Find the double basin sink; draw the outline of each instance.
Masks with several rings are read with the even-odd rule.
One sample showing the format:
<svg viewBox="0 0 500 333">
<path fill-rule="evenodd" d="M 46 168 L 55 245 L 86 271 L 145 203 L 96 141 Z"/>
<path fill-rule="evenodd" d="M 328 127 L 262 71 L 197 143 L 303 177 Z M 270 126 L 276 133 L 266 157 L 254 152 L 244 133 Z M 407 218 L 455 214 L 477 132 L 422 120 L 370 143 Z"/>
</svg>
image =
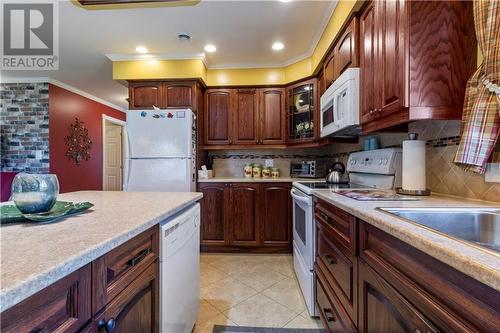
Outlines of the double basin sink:
<svg viewBox="0 0 500 333">
<path fill-rule="evenodd" d="M 379 210 L 439 232 L 448 236 L 471 243 L 500 255 L 500 208 L 378 208 Z"/>
</svg>

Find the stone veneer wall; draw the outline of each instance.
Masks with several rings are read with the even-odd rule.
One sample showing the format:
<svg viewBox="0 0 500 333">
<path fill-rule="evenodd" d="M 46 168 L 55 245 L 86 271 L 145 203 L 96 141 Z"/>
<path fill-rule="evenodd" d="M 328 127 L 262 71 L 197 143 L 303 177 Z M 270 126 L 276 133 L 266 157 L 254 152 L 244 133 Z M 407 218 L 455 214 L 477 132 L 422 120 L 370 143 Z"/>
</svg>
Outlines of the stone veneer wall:
<svg viewBox="0 0 500 333">
<path fill-rule="evenodd" d="M 43 173 L 49 173 L 49 130 L 48 83 L 8 83 L 0 84 L 0 138 L 1 157 L 0 172 L 17 172 L 21 171 Z"/>
<path fill-rule="evenodd" d="M 460 121 L 419 121 L 409 124 L 409 132 L 419 133 L 419 138 L 427 141 L 427 152 L 426 156 L 427 172 L 427 186 L 434 192 L 465 197 L 469 198 L 500 202 L 500 183 L 485 182 L 483 175 L 465 172 L 454 164 L 453 160 L 460 137 Z M 216 176 L 241 176 L 244 163 L 249 162 L 263 163 L 265 158 L 275 158 L 275 163 L 280 169 L 283 176 L 288 176 L 289 161 L 299 161 L 303 159 L 316 158 L 328 164 L 335 160 L 346 162 L 350 153 L 361 150 L 364 137 L 360 137 L 358 144 L 334 144 L 324 148 L 278 151 L 229 151 L 223 152 L 217 151 L 209 152 L 209 158 L 212 160 Z M 407 133 L 380 133 L 382 134 L 373 134 L 379 138 L 381 147 L 400 147 L 402 143 L 407 137 Z M 500 162 L 500 142 L 496 147 L 494 155 L 495 162 Z"/>
</svg>

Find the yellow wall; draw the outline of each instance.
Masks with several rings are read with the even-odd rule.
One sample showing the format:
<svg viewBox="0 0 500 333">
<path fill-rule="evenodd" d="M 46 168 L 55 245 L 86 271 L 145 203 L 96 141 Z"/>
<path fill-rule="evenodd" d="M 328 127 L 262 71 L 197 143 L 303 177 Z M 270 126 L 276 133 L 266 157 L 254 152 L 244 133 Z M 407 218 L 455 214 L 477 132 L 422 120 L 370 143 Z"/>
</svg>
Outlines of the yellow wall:
<svg viewBox="0 0 500 333">
<path fill-rule="evenodd" d="M 299 61 L 288 66 L 276 68 L 217 69 L 207 69 L 201 60 L 145 60 L 117 61 L 113 62 L 113 79 L 118 80 L 199 78 L 208 86 L 255 85 L 286 84 L 315 74 L 320 63 L 332 42 L 337 35 L 341 27 L 353 9 L 360 6 L 356 1 L 348 0 L 341 0 L 337 5 L 311 57 Z"/>
</svg>

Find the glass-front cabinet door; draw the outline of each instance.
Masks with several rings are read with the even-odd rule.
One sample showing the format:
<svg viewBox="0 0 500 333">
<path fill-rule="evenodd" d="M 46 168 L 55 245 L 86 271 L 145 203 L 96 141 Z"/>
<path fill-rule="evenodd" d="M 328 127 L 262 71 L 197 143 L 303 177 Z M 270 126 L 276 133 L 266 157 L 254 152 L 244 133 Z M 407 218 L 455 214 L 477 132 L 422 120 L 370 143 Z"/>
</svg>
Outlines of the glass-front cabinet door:
<svg viewBox="0 0 500 333">
<path fill-rule="evenodd" d="M 316 113 L 317 107 L 316 103 L 315 80 L 308 80 L 308 81 L 297 84 L 288 88 L 288 136 L 289 141 L 310 141 L 316 139 L 316 131 L 317 121 Z"/>
</svg>

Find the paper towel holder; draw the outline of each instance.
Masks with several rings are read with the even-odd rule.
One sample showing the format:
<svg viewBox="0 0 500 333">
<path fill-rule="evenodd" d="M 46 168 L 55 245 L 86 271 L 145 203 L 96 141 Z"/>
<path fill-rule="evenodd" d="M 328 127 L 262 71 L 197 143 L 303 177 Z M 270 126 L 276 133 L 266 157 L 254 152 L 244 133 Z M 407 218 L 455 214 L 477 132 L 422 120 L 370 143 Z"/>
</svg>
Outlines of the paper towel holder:
<svg viewBox="0 0 500 333">
<path fill-rule="evenodd" d="M 395 189 L 395 190 L 397 194 L 415 196 L 428 196 L 432 193 L 429 189 L 421 190 L 408 190 L 401 188 L 403 187 L 399 187 Z M 416 133 L 409 133 L 408 135 L 408 139 L 411 140 L 418 140 L 418 134 Z"/>
</svg>

